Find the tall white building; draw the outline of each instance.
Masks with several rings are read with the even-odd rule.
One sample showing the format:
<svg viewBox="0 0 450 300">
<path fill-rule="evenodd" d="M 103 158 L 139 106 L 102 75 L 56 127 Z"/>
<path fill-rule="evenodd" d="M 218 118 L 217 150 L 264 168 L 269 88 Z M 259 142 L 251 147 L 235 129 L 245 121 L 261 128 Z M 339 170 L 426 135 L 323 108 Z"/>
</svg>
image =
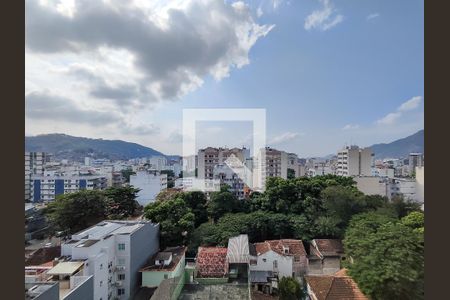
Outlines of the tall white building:
<svg viewBox="0 0 450 300">
<path fill-rule="evenodd" d="M 167 174 L 162 174 L 156 171 L 138 170 L 135 175 L 130 175 L 130 185 L 136 188 L 140 189 L 136 199 L 140 205 L 145 206 L 152 202 L 154 202 L 159 192 L 167 188 Z"/>
<path fill-rule="evenodd" d="M 154 224 L 148 221 L 111 221 L 101 222 L 87 229 L 72 235 L 70 240 L 61 245 L 61 255 L 70 261 L 84 264 L 83 270 L 84 276 L 93 275 L 94 280 L 93 299 L 96 300 L 119 299 L 131 299 L 139 288 L 139 283 L 140 275 L 139 270 L 146 264 L 147 260 L 159 250 L 159 224 Z"/>
<path fill-rule="evenodd" d="M 25 201 L 33 201 L 32 190 L 32 185 L 31 176 L 36 175 L 44 175 L 44 169 L 45 163 L 49 161 L 50 155 L 44 152 L 25 152 Z"/>
<path fill-rule="evenodd" d="M 158 171 L 165 170 L 167 165 L 167 158 L 163 156 L 152 156 L 149 160 L 150 165 L 152 170 L 156 170 Z"/>
<path fill-rule="evenodd" d="M 360 148 L 357 146 L 348 146 L 338 152 L 337 159 L 337 167 L 336 174 L 342 176 L 372 176 L 372 160 L 373 154 L 371 148 Z"/>
</svg>

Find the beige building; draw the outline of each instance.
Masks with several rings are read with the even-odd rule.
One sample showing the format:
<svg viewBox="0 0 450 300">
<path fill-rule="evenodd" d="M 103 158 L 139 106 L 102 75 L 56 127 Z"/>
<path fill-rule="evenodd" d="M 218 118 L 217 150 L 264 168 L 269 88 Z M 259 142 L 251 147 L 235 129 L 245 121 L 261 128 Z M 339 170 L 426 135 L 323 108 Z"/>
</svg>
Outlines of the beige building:
<svg viewBox="0 0 450 300">
<path fill-rule="evenodd" d="M 264 190 L 267 178 L 272 177 L 280 177 L 287 180 L 288 158 L 288 153 L 268 147 L 264 148 L 259 150 L 257 154 L 256 163 L 254 166 L 255 168 L 253 173 L 254 179 L 254 185 L 257 189 Z"/>
<path fill-rule="evenodd" d="M 203 149 L 198 150 L 198 173 L 197 177 L 200 179 L 214 179 L 214 167 L 220 164 L 224 164 L 227 159 L 232 155 L 233 155 L 237 158 L 244 164 L 250 153 L 249 149 L 245 148 L 234 148 L 230 149 L 226 148 L 219 148 L 210 147 Z"/>
<path fill-rule="evenodd" d="M 372 176 L 372 171 L 371 169 L 372 165 L 372 160 L 373 154 L 371 148 L 360 148 L 357 146 L 348 146 L 338 152 L 337 159 L 337 170 L 336 174 L 342 176 Z"/>
<path fill-rule="evenodd" d="M 355 177 L 354 180 L 356 181 L 358 190 L 362 192 L 366 195 L 379 195 L 385 197 L 389 197 L 389 186 L 388 182 L 384 179 L 380 177 Z"/>
</svg>

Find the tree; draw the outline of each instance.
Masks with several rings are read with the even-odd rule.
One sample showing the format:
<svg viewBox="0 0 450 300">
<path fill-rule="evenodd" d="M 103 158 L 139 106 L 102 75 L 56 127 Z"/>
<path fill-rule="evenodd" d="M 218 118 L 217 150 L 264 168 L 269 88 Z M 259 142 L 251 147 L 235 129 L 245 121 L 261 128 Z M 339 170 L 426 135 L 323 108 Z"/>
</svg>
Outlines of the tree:
<svg viewBox="0 0 450 300">
<path fill-rule="evenodd" d="M 131 175 L 135 175 L 136 173 L 130 168 L 122 170 L 121 169 L 121 173 L 125 180 L 125 182 L 129 183 L 130 181 L 130 177 Z"/>
<path fill-rule="evenodd" d="M 60 231 L 67 231 L 71 233 L 74 233 L 93 225 L 101 221 L 106 218 L 106 203 L 104 195 L 101 191 L 96 191 L 84 190 L 75 193 L 65 194 L 59 196 L 47 206 L 45 212 L 53 228 Z"/>
<path fill-rule="evenodd" d="M 182 192 L 176 189 L 170 188 L 160 191 L 156 197 L 156 201 L 163 201 L 175 198 L 175 196 L 182 193 Z"/>
<path fill-rule="evenodd" d="M 320 216 L 315 220 L 313 230 L 313 236 L 316 238 L 340 238 L 341 236 L 341 230 L 338 226 L 342 221 L 338 217 L 334 216 Z"/>
<path fill-rule="evenodd" d="M 354 187 L 330 186 L 322 191 L 321 196 L 326 210 L 329 215 L 334 216 L 340 220 L 341 229 L 347 225 L 352 215 L 359 213 L 365 210 L 365 204 L 363 200 L 363 194 L 355 189 Z"/>
<path fill-rule="evenodd" d="M 187 241 L 194 228 L 194 223 L 195 217 L 191 209 L 182 198 L 178 197 L 166 201 L 162 201 L 151 203 L 144 208 L 144 216 L 153 222 L 160 223 L 160 239 L 161 247 L 163 248 L 167 246 L 179 246 L 187 243 Z"/>
<path fill-rule="evenodd" d="M 104 191 L 104 195 L 106 196 L 106 213 L 110 219 L 122 219 L 131 216 L 133 216 L 136 210 L 140 206 L 136 200 L 137 194 L 140 190 L 127 185 L 126 187 L 113 187 L 109 188 Z"/>
<path fill-rule="evenodd" d="M 391 202 L 387 205 L 393 208 L 397 214 L 398 218 L 402 218 L 407 215 L 411 212 L 416 211 L 421 211 L 420 206 L 422 206 L 418 203 L 405 199 L 401 196 L 396 196 L 391 199 Z"/>
<path fill-rule="evenodd" d="M 422 234 L 424 233 L 424 225 L 425 227 L 424 218 L 424 213 L 422 212 L 417 211 L 413 211 L 406 216 L 401 219 L 402 224 L 411 228 L 416 232 Z"/>
<path fill-rule="evenodd" d="M 239 206 L 238 201 L 235 195 L 228 190 L 228 186 L 225 185 L 221 187 L 220 192 L 212 192 L 210 200 L 207 207 L 207 212 L 211 219 L 215 222 L 221 217 L 227 213 L 233 212 L 237 210 L 235 209 Z"/>
<path fill-rule="evenodd" d="M 370 212 L 366 213 L 363 213 L 353 216 L 345 233 L 345 239 L 343 240 L 345 251 L 348 255 L 351 255 L 353 259 L 357 260 L 359 257 L 363 256 L 367 253 L 367 249 L 365 249 L 366 241 L 369 235 L 377 232 L 378 228 L 387 223 L 391 222 L 395 222 L 398 220 L 394 217 L 376 212 Z"/>
<path fill-rule="evenodd" d="M 288 168 L 287 171 L 287 179 L 294 179 L 296 177 L 295 174 L 295 170 L 293 169 Z"/>
<path fill-rule="evenodd" d="M 278 287 L 280 300 L 293 300 L 302 299 L 303 295 L 303 291 L 301 287 L 299 282 L 295 279 L 291 277 L 282 277 L 282 278 L 279 282 Z"/>
<path fill-rule="evenodd" d="M 347 255 L 352 258 L 353 263 L 348 264 L 349 274 L 358 284 L 362 291 L 373 299 L 423 299 L 424 257 L 424 249 L 421 236 L 411 228 L 397 221 L 383 220 L 383 216 L 372 213 L 359 215 L 351 221 L 345 237 L 344 244 Z"/>
<path fill-rule="evenodd" d="M 199 191 L 193 191 L 187 192 L 177 194 L 185 201 L 185 202 L 191 209 L 195 217 L 195 227 L 197 227 L 208 220 L 207 204 L 207 200 L 206 196 L 203 192 Z"/>
</svg>

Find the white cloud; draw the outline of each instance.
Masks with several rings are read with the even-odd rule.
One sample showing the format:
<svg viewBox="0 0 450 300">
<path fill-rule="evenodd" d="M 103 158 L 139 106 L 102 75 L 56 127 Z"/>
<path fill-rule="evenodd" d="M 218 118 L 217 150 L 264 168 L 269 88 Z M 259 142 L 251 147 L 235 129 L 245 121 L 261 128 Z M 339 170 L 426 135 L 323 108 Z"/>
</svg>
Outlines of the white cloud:
<svg viewBox="0 0 450 300">
<path fill-rule="evenodd" d="M 398 109 L 398 111 L 407 111 L 412 110 L 418 107 L 422 100 L 422 97 L 420 96 L 417 96 L 413 97 L 402 104 L 401 105 Z"/>
<path fill-rule="evenodd" d="M 395 123 L 405 112 L 413 110 L 417 108 L 421 102 L 423 98 L 423 97 L 419 96 L 415 96 L 401 104 L 397 109 L 397 111 L 388 114 L 384 117 L 376 121 L 377 124 L 384 125 L 391 125 Z"/>
<path fill-rule="evenodd" d="M 261 7 L 262 6 L 258 7 L 258 8 L 256 13 L 258 18 L 259 18 L 263 15 L 263 11 Z"/>
<path fill-rule="evenodd" d="M 279 6 L 283 3 L 283 0 L 272 0 L 273 9 L 276 10 L 277 10 Z"/>
<path fill-rule="evenodd" d="M 62 101 L 69 98 L 72 106 L 81 109 L 86 117 L 85 125 L 92 124 L 89 117 L 100 116 L 99 120 L 109 120 L 105 114 L 121 116 L 122 120 L 132 120 L 135 115 L 147 113 L 163 102 L 177 100 L 200 87 L 206 77 L 211 76 L 217 80 L 227 77 L 233 68 L 241 68 L 250 63 L 249 52 L 258 40 L 268 34 L 275 25 L 258 24 L 252 17 L 252 12 L 246 3 L 240 1 L 231 3 L 220 0 L 123 1 L 113 0 L 80 0 L 40 1 L 26 0 L 26 79 L 26 93 L 50 94 L 52 101 Z M 146 125 L 131 125 L 118 122 L 116 126 L 119 132 L 142 134 L 153 132 L 153 128 Z M 33 118 L 28 118 L 27 126 L 44 125 L 45 112 L 26 110 L 35 114 Z M 40 106 L 37 101 L 48 101 L 48 97 L 34 97 L 35 108 Z M 75 109 L 72 116 L 68 116 L 68 120 L 76 119 Z M 53 124 L 48 117 L 45 124 Z M 70 110 L 64 110 L 64 114 L 70 114 Z"/>
<path fill-rule="evenodd" d="M 395 113 L 390 113 L 385 116 L 382 118 L 378 120 L 377 119 L 377 124 L 384 125 L 391 125 L 395 123 L 401 116 L 402 114 L 399 112 L 393 112 Z"/>
<path fill-rule="evenodd" d="M 357 124 L 348 124 L 346 125 L 341 129 L 346 130 L 358 129 L 360 126 Z"/>
<path fill-rule="evenodd" d="M 309 30 L 316 29 L 323 31 L 325 31 L 332 28 L 343 21 L 344 17 L 340 14 L 337 14 L 337 10 L 334 7 L 330 0 L 318 0 L 323 6 L 321 10 L 316 10 L 306 17 L 304 25 L 305 30 Z"/>
<path fill-rule="evenodd" d="M 281 144 L 286 142 L 291 141 L 297 138 L 302 134 L 291 132 L 286 132 L 276 136 L 269 140 L 268 144 L 272 145 Z"/>
<path fill-rule="evenodd" d="M 380 16 L 380 14 L 378 13 L 371 13 L 373 14 L 369 14 L 366 18 L 366 20 L 371 20 Z"/>
</svg>

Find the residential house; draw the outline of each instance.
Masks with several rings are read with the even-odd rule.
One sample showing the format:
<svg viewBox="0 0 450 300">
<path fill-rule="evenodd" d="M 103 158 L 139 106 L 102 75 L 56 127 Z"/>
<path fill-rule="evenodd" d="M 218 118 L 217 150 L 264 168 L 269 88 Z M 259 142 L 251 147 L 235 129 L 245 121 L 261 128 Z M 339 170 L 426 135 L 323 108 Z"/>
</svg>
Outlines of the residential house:
<svg viewBox="0 0 450 300">
<path fill-rule="evenodd" d="M 307 275 L 322 275 L 333 274 L 341 269 L 341 260 L 345 260 L 345 256 L 343 246 L 341 240 L 335 239 L 313 239 L 310 244 L 310 252 L 308 258 L 308 264 Z"/>
<path fill-rule="evenodd" d="M 227 252 L 227 248 L 223 247 L 199 247 L 196 262 L 196 268 L 195 272 L 197 278 L 225 278 L 228 273 Z"/>
<path fill-rule="evenodd" d="M 182 275 L 184 271 L 185 267 L 185 257 L 186 247 L 171 247 L 166 249 L 162 252 L 158 252 L 150 259 L 149 264 L 143 267 L 140 271 L 142 275 L 142 287 L 158 287 L 163 280 L 166 279 L 178 277 Z"/>
<path fill-rule="evenodd" d="M 305 278 L 309 299 L 314 300 L 343 300 L 341 299 L 350 300 L 368 300 L 369 298 L 365 296 L 351 277 L 347 275 L 346 269 L 343 269 L 332 275 L 310 276 L 306 276 Z"/>
<path fill-rule="evenodd" d="M 247 234 L 242 234 L 235 237 L 230 238 L 228 242 L 227 253 L 226 257 L 229 268 L 229 278 L 243 279 L 247 279 L 249 276 L 249 266 L 256 264 L 257 260 L 256 255 L 256 251 L 255 246 L 249 243 Z"/>
</svg>

